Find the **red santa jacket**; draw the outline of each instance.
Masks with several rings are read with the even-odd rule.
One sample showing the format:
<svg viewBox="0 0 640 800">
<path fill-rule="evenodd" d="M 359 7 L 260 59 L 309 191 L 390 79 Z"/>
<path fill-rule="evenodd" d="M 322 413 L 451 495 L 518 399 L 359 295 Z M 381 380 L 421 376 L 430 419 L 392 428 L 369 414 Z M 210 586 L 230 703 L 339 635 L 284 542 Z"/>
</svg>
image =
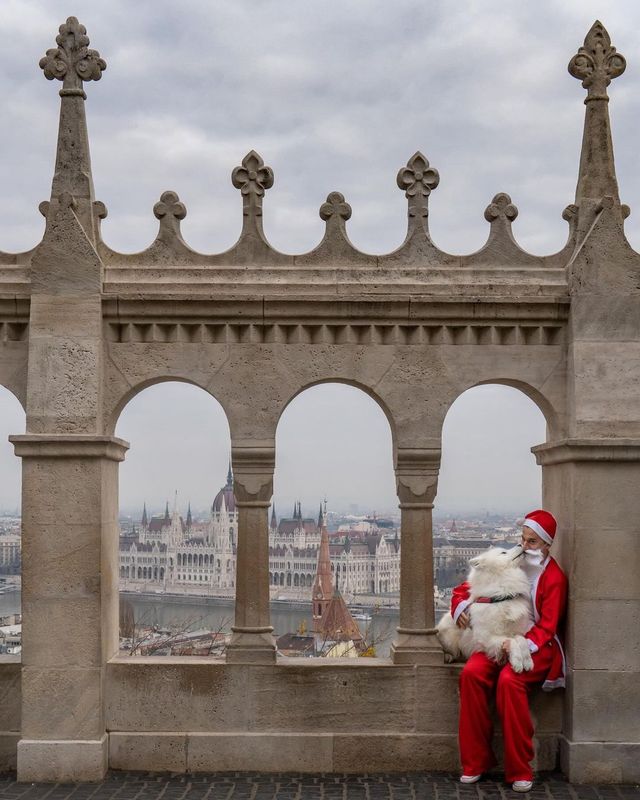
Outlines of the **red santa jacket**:
<svg viewBox="0 0 640 800">
<path fill-rule="evenodd" d="M 543 564 L 541 572 L 533 583 L 531 592 L 535 622 L 524 637 L 528 639 L 530 649 L 533 654 L 543 647 L 553 647 L 552 662 L 542 688 L 547 691 L 565 686 L 566 667 L 564 654 L 559 635 L 564 618 L 567 600 L 568 583 L 565 575 L 555 560 L 550 555 Z M 471 604 L 469 583 L 465 581 L 453 589 L 451 608 L 452 617 L 457 620 L 461 613 Z"/>
</svg>

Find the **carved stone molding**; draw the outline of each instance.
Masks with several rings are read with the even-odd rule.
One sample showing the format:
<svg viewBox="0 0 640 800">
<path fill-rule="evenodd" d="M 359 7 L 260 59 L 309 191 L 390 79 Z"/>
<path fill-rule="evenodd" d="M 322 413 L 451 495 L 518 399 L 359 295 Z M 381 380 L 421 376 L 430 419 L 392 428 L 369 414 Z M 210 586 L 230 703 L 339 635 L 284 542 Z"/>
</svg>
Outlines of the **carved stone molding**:
<svg viewBox="0 0 640 800">
<path fill-rule="evenodd" d="M 107 339 L 114 343 L 207 343 L 224 344 L 243 343 L 270 344 L 351 345 L 500 345 L 551 346 L 561 344 L 565 339 L 564 328 L 561 324 L 468 324 L 464 323 L 432 325 L 408 324 L 403 325 L 385 324 L 322 324 L 196 323 L 154 322 L 141 321 L 121 323 L 109 322 L 107 328 Z"/>
<path fill-rule="evenodd" d="M 268 507 L 271 502 L 273 491 L 273 475 L 275 467 L 275 447 L 254 444 L 244 445 L 232 445 L 232 461 L 234 480 L 234 492 L 237 504 L 241 507 Z"/>
<path fill-rule="evenodd" d="M 401 508 L 432 508 L 437 491 L 437 486 L 441 455 L 441 450 L 434 448 L 398 448 L 396 456 L 396 486 Z"/>
</svg>

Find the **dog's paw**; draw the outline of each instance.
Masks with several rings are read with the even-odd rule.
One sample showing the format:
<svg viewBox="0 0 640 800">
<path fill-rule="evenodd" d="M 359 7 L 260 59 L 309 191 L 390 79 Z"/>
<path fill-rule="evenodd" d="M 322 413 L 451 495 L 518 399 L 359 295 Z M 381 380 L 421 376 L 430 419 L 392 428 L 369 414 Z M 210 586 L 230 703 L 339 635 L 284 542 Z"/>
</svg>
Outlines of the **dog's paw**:
<svg viewBox="0 0 640 800">
<path fill-rule="evenodd" d="M 511 649 L 509 655 L 509 662 L 514 672 L 519 673 L 523 672 L 524 666 L 523 655 L 520 651 L 520 648 L 518 647 L 516 642 L 512 640 L 511 645 Z"/>
<path fill-rule="evenodd" d="M 522 659 L 523 665 L 523 670 L 528 671 L 532 670 L 534 665 L 531 653 L 527 651 L 527 652 L 523 653 Z"/>
</svg>

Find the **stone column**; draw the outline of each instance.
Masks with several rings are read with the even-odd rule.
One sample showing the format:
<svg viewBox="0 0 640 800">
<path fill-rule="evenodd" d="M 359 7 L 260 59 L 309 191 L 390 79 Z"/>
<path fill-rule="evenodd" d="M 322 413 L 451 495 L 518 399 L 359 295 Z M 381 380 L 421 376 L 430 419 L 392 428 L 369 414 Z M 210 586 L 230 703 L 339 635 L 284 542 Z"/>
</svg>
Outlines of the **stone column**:
<svg viewBox="0 0 640 800">
<path fill-rule="evenodd" d="M 107 770 L 108 751 L 104 717 L 103 678 L 106 661 L 118 653 L 118 461 L 122 461 L 129 444 L 113 437 L 83 434 L 29 434 L 11 437 L 17 455 L 23 458 L 22 505 L 22 600 L 23 622 L 22 678 L 22 737 L 18 744 L 18 780 L 22 782 L 38 781 L 88 781 L 101 779 Z"/>
<path fill-rule="evenodd" d="M 231 627 L 233 632 L 226 656 L 229 663 L 273 663 L 276 659 L 276 650 L 270 618 L 268 573 L 269 567 L 268 511 L 273 491 L 273 475 L 275 463 L 275 447 L 273 442 L 240 442 L 232 444 L 232 460 L 234 475 L 234 491 L 238 513 L 238 530 L 236 576 L 235 624 Z"/>
<path fill-rule="evenodd" d="M 638 521 L 640 515 L 640 439 L 573 438 L 533 447 L 538 463 L 542 465 L 544 503 L 558 515 L 559 527 L 552 553 L 559 560 L 569 579 L 569 599 L 565 642 L 568 668 L 561 756 L 562 769 L 569 779 L 578 783 L 615 782 L 634 783 L 640 781 L 640 584 L 638 577 L 640 544 Z"/>
<path fill-rule="evenodd" d="M 400 623 L 391 650 L 394 664 L 443 664 L 442 650 L 433 635 L 434 615 L 433 545 L 432 524 L 433 503 L 436 493 L 441 451 L 437 449 L 418 449 L 400 448 L 397 453 L 396 472 L 398 494 L 401 512 L 401 568 L 400 591 Z"/>
</svg>

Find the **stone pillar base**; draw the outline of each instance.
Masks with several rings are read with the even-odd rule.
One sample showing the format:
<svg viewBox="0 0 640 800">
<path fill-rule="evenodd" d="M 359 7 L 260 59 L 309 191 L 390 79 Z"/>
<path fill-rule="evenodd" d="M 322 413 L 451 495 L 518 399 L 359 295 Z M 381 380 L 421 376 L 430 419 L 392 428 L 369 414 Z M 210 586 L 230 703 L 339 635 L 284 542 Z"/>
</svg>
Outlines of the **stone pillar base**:
<svg viewBox="0 0 640 800">
<path fill-rule="evenodd" d="M 560 756 L 562 772 L 572 784 L 635 784 L 640 783 L 640 743 L 628 742 L 574 742 L 562 736 L 560 742 Z"/>
<path fill-rule="evenodd" d="M 413 664 L 439 666 L 444 664 L 443 652 L 434 635 L 426 630 L 411 630 L 400 627 L 397 630 L 397 635 L 391 647 L 391 657 L 394 664 Z"/>
<path fill-rule="evenodd" d="M 17 753 L 17 778 L 19 782 L 26 783 L 34 782 L 55 783 L 93 782 L 102 780 L 107 772 L 108 762 L 108 737 L 105 733 L 100 740 L 40 740 L 22 739 L 18 742 Z"/>
<path fill-rule="evenodd" d="M 243 628 L 232 626 L 232 637 L 226 651 L 226 663 L 265 664 L 271 664 L 276 662 L 276 647 L 272 627 L 258 628 Z"/>
</svg>

